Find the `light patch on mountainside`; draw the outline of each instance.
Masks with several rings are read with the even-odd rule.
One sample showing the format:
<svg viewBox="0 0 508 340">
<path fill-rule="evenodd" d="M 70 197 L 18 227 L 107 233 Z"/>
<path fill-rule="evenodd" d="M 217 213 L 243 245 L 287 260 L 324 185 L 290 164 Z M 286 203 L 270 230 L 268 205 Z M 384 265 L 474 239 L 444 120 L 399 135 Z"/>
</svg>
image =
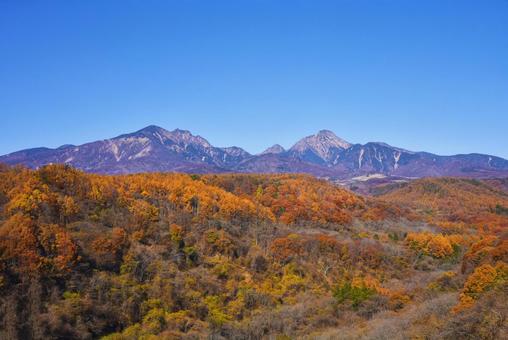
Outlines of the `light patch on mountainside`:
<svg viewBox="0 0 508 340">
<path fill-rule="evenodd" d="M 376 174 L 370 174 L 362 176 L 358 176 L 351 179 L 351 181 L 367 181 L 373 179 L 377 179 L 386 178 L 387 176 L 383 174 L 379 173 L 374 173 Z"/>
</svg>

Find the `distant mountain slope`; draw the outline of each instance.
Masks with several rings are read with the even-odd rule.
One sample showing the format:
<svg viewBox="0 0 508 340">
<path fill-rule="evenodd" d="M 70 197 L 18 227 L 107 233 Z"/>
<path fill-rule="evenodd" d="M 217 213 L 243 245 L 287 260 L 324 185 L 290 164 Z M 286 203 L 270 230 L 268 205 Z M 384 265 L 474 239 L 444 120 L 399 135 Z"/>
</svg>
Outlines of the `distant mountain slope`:
<svg viewBox="0 0 508 340">
<path fill-rule="evenodd" d="M 136 132 L 119 136 L 111 139 L 84 144 L 80 146 L 68 146 L 55 149 L 40 148 L 21 151 L 0 157 L 0 161 L 9 164 L 24 164 L 32 168 L 36 168 L 49 163 L 66 163 L 89 172 L 108 173 L 126 173 L 168 171 L 197 172 L 226 172 L 226 167 L 234 165 L 251 155 L 244 150 L 236 147 L 224 148 L 213 147 L 207 140 L 199 136 L 192 135 L 189 131 L 177 129 L 173 131 L 168 131 L 156 126 L 149 126 Z"/>
<path fill-rule="evenodd" d="M 337 179 L 344 179 L 373 174 L 402 178 L 413 178 L 439 176 L 458 176 L 478 178 L 508 177 L 508 160 L 493 156 L 478 154 L 447 156 L 440 156 L 424 152 L 413 152 L 381 143 L 352 144 L 338 137 L 331 131 L 321 130 L 317 134 L 305 137 L 287 150 L 277 144 L 257 155 L 252 155 L 238 147 L 215 147 L 202 137 L 180 129 L 169 131 L 157 126 L 149 126 L 138 131 L 113 138 L 84 144 L 79 146 L 67 145 L 54 149 L 38 148 L 19 151 L 0 157 L 0 162 L 13 165 L 20 164 L 33 168 L 52 163 L 65 163 L 89 172 L 116 174 L 120 173 L 159 172 L 169 171 L 195 173 L 211 173 L 234 172 L 261 173 L 299 172 Z"/>
<path fill-rule="evenodd" d="M 261 153 L 261 155 L 266 154 L 279 154 L 285 152 L 285 150 L 281 145 L 277 144 L 271 146 Z"/>
<path fill-rule="evenodd" d="M 305 137 L 299 141 L 289 150 L 289 154 L 297 158 L 314 163 L 323 164 L 336 164 L 337 161 L 341 152 L 350 148 L 351 144 L 336 136 L 333 132 L 326 130 L 320 130 L 317 134 Z"/>
<path fill-rule="evenodd" d="M 499 189 L 491 180 L 483 180 L 459 178 L 424 178 L 405 183 L 388 185 L 384 189 L 384 193 L 377 197 L 392 204 L 398 204 L 409 207 L 429 219 L 429 221 L 453 223 L 460 221 L 470 223 L 479 228 L 508 228 L 508 193 Z"/>
</svg>

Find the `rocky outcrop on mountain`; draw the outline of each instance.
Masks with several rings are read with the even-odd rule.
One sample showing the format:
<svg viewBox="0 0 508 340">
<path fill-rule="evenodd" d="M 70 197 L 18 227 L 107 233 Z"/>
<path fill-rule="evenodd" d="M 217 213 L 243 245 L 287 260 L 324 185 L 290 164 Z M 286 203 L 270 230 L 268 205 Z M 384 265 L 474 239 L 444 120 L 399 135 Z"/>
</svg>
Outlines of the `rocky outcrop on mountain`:
<svg viewBox="0 0 508 340">
<path fill-rule="evenodd" d="M 277 144 L 274 145 L 268 148 L 259 155 L 272 154 L 280 154 L 285 152 L 286 151 L 281 145 Z"/>
<path fill-rule="evenodd" d="M 287 150 L 277 144 L 257 155 L 253 155 L 238 147 L 215 147 L 204 138 L 180 129 L 169 131 L 157 126 L 149 126 L 138 131 L 113 138 L 80 145 L 65 145 L 55 149 L 37 148 L 19 151 L 0 157 L 0 162 L 13 165 L 22 164 L 31 168 L 35 168 L 52 163 L 64 163 L 89 172 L 116 174 L 121 173 L 152 172 L 167 172 L 210 173 L 233 172 L 264 173 L 298 172 L 336 179 L 345 179 L 374 174 L 402 178 L 413 178 L 439 176 L 458 176 L 483 178 L 508 176 L 508 161 L 502 158 L 489 155 L 475 154 L 444 156 L 423 152 L 413 152 L 383 143 L 352 144 L 338 137 L 330 130 L 321 130 L 316 134 L 303 138 Z"/>
</svg>

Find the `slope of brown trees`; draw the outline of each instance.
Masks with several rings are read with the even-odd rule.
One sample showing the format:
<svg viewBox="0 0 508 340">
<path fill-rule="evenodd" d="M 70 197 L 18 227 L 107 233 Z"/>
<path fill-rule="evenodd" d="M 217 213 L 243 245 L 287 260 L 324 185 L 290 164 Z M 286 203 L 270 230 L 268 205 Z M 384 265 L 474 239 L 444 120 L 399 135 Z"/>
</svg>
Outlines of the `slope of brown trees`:
<svg viewBox="0 0 508 340">
<path fill-rule="evenodd" d="M 472 182 L 450 179 L 436 180 L 399 193 L 393 192 L 375 200 L 355 195 L 328 182 L 304 175 L 232 175 L 140 174 L 124 176 L 106 176 L 87 174 L 63 165 L 50 165 L 37 170 L 0 167 L 0 339 L 173 339 L 286 338 L 349 333 L 353 338 L 395 330 L 409 338 L 427 336 L 458 339 L 462 333 L 500 339 L 506 330 L 496 317 L 506 317 L 505 305 L 492 302 L 492 294 L 505 297 L 507 250 L 504 209 L 507 199 L 498 190 Z M 479 221 L 489 221 L 489 228 L 472 228 Z M 441 301 L 437 309 L 422 308 L 433 301 Z M 420 315 L 413 315 L 415 309 L 428 311 Z M 469 190 L 467 195 L 454 191 Z"/>
</svg>

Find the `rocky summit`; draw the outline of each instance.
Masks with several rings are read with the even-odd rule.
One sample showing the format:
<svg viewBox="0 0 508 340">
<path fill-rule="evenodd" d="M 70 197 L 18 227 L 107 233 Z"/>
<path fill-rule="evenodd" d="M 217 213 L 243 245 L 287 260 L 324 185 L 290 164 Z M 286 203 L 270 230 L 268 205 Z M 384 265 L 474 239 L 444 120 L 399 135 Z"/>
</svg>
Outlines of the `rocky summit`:
<svg viewBox="0 0 508 340">
<path fill-rule="evenodd" d="M 371 175 L 402 178 L 412 178 L 446 176 L 457 176 L 477 178 L 499 177 L 508 175 L 508 161 L 496 156 L 480 154 L 467 154 L 443 156 L 425 152 L 415 152 L 377 142 L 371 142 L 364 144 L 353 144 L 338 137 L 332 131 L 322 130 L 313 135 L 302 138 L 287 150 L 277 144 L 256 155 L 251 154 L 239 147 L 218 147 L 211 145 L 204 137 L 193 135 L 190 131 L 178 129 L 171 131 L 152 125 L 138 131 L 109 139 L 78 145 L 64 145 L 55 149 L 41 147 L 14 152 L 0 157 L 0 163 L 15 165 L 21 164 L 31 168 L 38 168 L 47 164 L 64 163 L 88 172 L 110 174 L 153 172 L 222 173 L 229 172 L 252 173 L 305 173 L 333 179 L 345 179 Z"/>
</svg>

